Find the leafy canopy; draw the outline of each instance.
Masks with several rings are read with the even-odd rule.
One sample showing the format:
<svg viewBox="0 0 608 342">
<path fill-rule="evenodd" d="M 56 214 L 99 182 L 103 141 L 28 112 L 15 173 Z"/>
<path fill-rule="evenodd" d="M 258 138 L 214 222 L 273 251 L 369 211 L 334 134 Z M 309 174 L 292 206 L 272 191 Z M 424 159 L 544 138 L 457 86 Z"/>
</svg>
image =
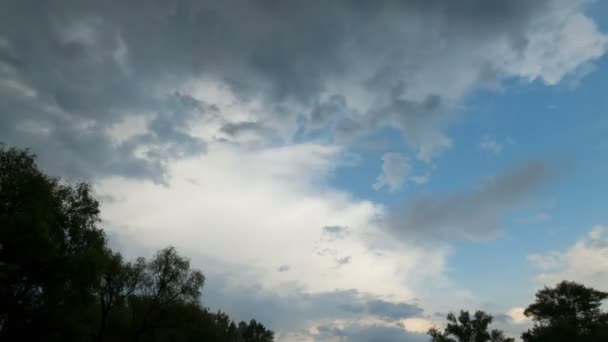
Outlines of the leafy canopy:
<svg viewBox="0 0 608 342">
<path fill-rule="evenodd" d="M 447 318 L 448 322 L 443 332 L 436 328 L 432 328 L 427 332 L 431 337 L 431 342 L 514 342 L 514 339 L 505 337 L 503 332 L 497 329 L 489 331 L 489 327 L 493 320 L 492 316 L 482 311 L 476 311 L 472 318 L 468 311 L 460 311 L 458 317 L 453 313 L 448 313 Z"/>
<path fill-rule="evenodd" d="M 536 293 L 536 301 L 525 309 L 524 314 L 532 319 L 534 323 L 533 327 L 522 334 L 522 338 L 525 342 L 564 341 L 608 341 L 608 312 L 603 311 L 601 307 L 604 300 L 608 298 L 608 293 L 596 290 L 574 282 L 564 281 L 551 288 L 547 286 Z"/>
</svg>

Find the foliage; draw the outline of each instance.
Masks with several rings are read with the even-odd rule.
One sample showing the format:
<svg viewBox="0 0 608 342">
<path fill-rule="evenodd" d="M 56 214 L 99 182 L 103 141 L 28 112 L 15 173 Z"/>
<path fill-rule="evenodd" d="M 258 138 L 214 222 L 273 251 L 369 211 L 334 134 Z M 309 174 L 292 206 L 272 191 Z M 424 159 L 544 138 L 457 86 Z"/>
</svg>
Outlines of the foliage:
<svg viewBox="0 0 608 342">
<path fill-rule="evenodd" d="M 489 325 L 492 323 L 493 317 L 482 311 L 476 311 L 472 319 L 468 311 L 460 311 L 458 318 L 454 313 L 448 313 L 447 318 L 448 322 L 446 327 L 443 332 L 435 328 L 431 328 L 428 333 L 431 337 L 431 342 L 514 342 L 514 339 L 505 337 L 503 332 L 496 329 L 488 331 Z"/>
<path fill-rule="evenodd" d="M 534 325 L 531 329 L 522 334 L 522 339 L 527 342 L 539 342 L 550 341 L 554 342 L 567 341 L 608 341 L 608 313 L 601 310 L 602 301 L 608 298 L 608 293 L 599 291 L 574 282 L 564 281 L 552 288 L 546 287 L 537 292 L 535 303 L 529 305 L 523 314 L 532 318 Z"/>
<path fill-rule="evenodd" d="M 71 185 L 63 183 L 57 178 L 47 176 L 35 165 L 35 157 L 26 150 L 20 150 L 0 145 L 0 341 L 125 341 L 129 340 L 162 341 L 210 341 L 261 342 L 273 341 L 273 332 L 254 320 L 237 324 L 224 313 L 211 313 L 200 304 L 204 275 L 198 270 L 191 269 L 189 260 L 179 255 L 172 246 L 161 250 L 149 261 L 139 258 L 133 262 L 125 262 L 120 254 L 113 251 L 108 247 L 104 232 L 97 227 L 99 220 L 99 203 L 93 196 L 91 186 L 86 183 Z"/>
</svg>

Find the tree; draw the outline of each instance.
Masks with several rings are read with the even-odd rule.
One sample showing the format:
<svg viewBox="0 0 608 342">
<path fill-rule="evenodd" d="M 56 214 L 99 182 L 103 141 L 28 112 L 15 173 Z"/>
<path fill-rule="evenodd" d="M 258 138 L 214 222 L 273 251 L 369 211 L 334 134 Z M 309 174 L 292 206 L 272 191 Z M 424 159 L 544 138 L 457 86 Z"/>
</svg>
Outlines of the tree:
<svg viewBox="0 0 608 342">
<path fill-rule="evenodd" d="M 249 323 L 241 322 L 238 329 L 241 337 L 241 341 L 246 342 L 268 342 L 273 341 L 274 336 L 273 332 L 268 330 L 261 324 L 252 319 Z"/>
<path fill-rule="evenodd" d="M 522 339 L 527 342 L 539 342 L 550 341 L 554 342 L 565 341 L 608 341 L 608 313 L 601 310 L 602 301 L 608 298 L 608 293 L 596 290 L 574 282 L 564 281 L 552 288 L 545 287 L 536 293 L 536 301 L 525 309 L 524 313 L 527 317 L 531 317 L 534 323 L 533 327 L 522 334 Z"/>
<path fill-rule="evenodd" d="M 138 302 L 143 310 L 138 320 L 139 326 L 135 333 L 135 340 L 139 340 L 144 332 L 159 321 L 166 308 L 176 303 L 199 303 L 201 292 L 204 282 L 204 276 L 199 270 L 190 270 L 190 263 L 189 259 L 179 256 L 174 247 L 168 247 L 158 252 L 152 260 L 146 264 L 143 270 L 142 279 L 139 285 L 138 293 L 141 298 Z"/>
<path fill-rule="evenodd" d="M 102 341 L 104 333 L 111 310 L 117 306 L 123 305 L 128 297 L 132 296 L 138 288 L 144 277 L 144 270 L 146 266 L 144 258 L 138 258 L 135 263 L 124 263 L 121 255 L 108 250 L 106 262 L 103 266 L 103 273 L 98 287 L 96 293 L 99 301 L 100 317 L 99 327 L 96 336 L 96 341 Z"/>
<path fill-rule="evenodd" d="M 489 325 L 492 323 L 493 317 L 482 311 L 476 311 L 472 319 L 468 311 L 461 310 L 458 317 L 453 313 L 449 313 L 447 316 L 448 323 L 443 332 L 435 328 L 431 328 L 428 333 L 431 337 L 431 342 L 514 342 L 514 338 L 506 338 L 503 332 L 496 329 L 488 331 Z"/>
<path fill-rule="evenodd" d="M 28 151 L 0 146 L 0 340 L 63 340 L 76 338 L 79 333 L 86 334 L 88 323 L 82 319 L 90 303 L 94 301 L 93 289 L 99 278 L 106 240 L 102 231 L 96 227 L 99 213 L 98 203 L 91 194 L 91 186 L 83 182 L 72 186 L 61 183 L 57 178 L 48 177 L 39 170 L 34 161 L 34 156 Z"/>
</svg>

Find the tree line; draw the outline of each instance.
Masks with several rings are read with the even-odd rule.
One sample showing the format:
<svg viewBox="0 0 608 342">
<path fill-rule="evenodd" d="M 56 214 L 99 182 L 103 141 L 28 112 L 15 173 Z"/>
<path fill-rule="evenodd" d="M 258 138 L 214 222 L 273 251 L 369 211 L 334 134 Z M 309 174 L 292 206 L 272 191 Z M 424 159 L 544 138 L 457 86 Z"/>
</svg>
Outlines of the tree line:
<svg viewBox="0 0 608 342">
<path fill-rule="evenodd" d="M 148 260 L 141 257 L 129 262 L 109 247 L 103 230 L 99 228 L 99 205 L 88 183 L 66 184 L 59 179 L 45 175 L 35 163 L 35 156 L 29 152 L 0 144 L 0 341 L 183 341 L 274 342 L 274 333 L 256 320 L 236 322 L 223 312 L 211 312 L 201 305 L 201 290 L 206 279 L 200 270 L 191 268 L 189 259 L 182 256 L 171 246 L 161 250 Z M 520 336 L 524 342 L 589 342 L 608 341 L 608 312 L 602 310 L 602 302 L 608 298 L 608 294 L 575 282 L 564 281 L 553 287 L 545 287 L 536 293 L 535 302 L 525 309 L 524 314 L 531 319 L 532 326 Z M 503 331 L 490 328 L 494 317 L 482 311 L 447 314 L 447 323 L 443 329 L 433 328 L 428 331 L 431 342 L 515 342 L 514 338 L 506 337 Z"/>
<path fill-rule="evenodd" d="M 86 183 L 71 185 L 44 174 L 35 163 L 35 156 L 28 151 L 0 145 L 0 341 L 200 341 L 267 342 L 274 340 L 274 333 L 256 320 L 236 323 L 224 312 L 211 312 L 201 305 L 201 292 L 205 279 L 201 271 L 191 268 L 190 261 L 171 247 L 160 250 L 149 260 L 140 257 L 134 261 L 128 261 L 108 246 L 106 235 L 99 227 L 99 203 L 92 194 L 91 186 Z"/>
</svg>

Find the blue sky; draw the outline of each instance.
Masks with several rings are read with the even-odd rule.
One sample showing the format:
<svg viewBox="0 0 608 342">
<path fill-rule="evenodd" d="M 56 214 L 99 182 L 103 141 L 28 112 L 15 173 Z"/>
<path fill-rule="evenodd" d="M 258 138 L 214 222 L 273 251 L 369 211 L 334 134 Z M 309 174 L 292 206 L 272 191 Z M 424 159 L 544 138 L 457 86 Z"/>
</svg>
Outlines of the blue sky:
<svg viewBox="0 0 608 342">
<path fill-rule="evenodd" d="M 427 328 L 441 325 L 447 310 L 481 309 L 503 318 L 495 323 L 509 335 L 517 336 L 531 324 L 522 314 L 537 289 L 566 278 L 608 290 L 608 212 L 606 205 L 608 162 L 608 56 L 608 2 L 587 0 L 434 1 L 308 1 L 304 2 L 208 1 L 125 2 L 65 1 L 41 6 L 35 1 L 7 1 L 0 13 L 0 142 L 33 149 L 46 172 L 72 180 L 91 181 L 102 201 L 103 225 L 114 247 L 130 258 L 173 244 L 208 276 L 202 299 L 209 308 L 223 308 L 238 319 L 258 318 L 277 332 L 280 341 L 424 341 Z"/>
</svg>

